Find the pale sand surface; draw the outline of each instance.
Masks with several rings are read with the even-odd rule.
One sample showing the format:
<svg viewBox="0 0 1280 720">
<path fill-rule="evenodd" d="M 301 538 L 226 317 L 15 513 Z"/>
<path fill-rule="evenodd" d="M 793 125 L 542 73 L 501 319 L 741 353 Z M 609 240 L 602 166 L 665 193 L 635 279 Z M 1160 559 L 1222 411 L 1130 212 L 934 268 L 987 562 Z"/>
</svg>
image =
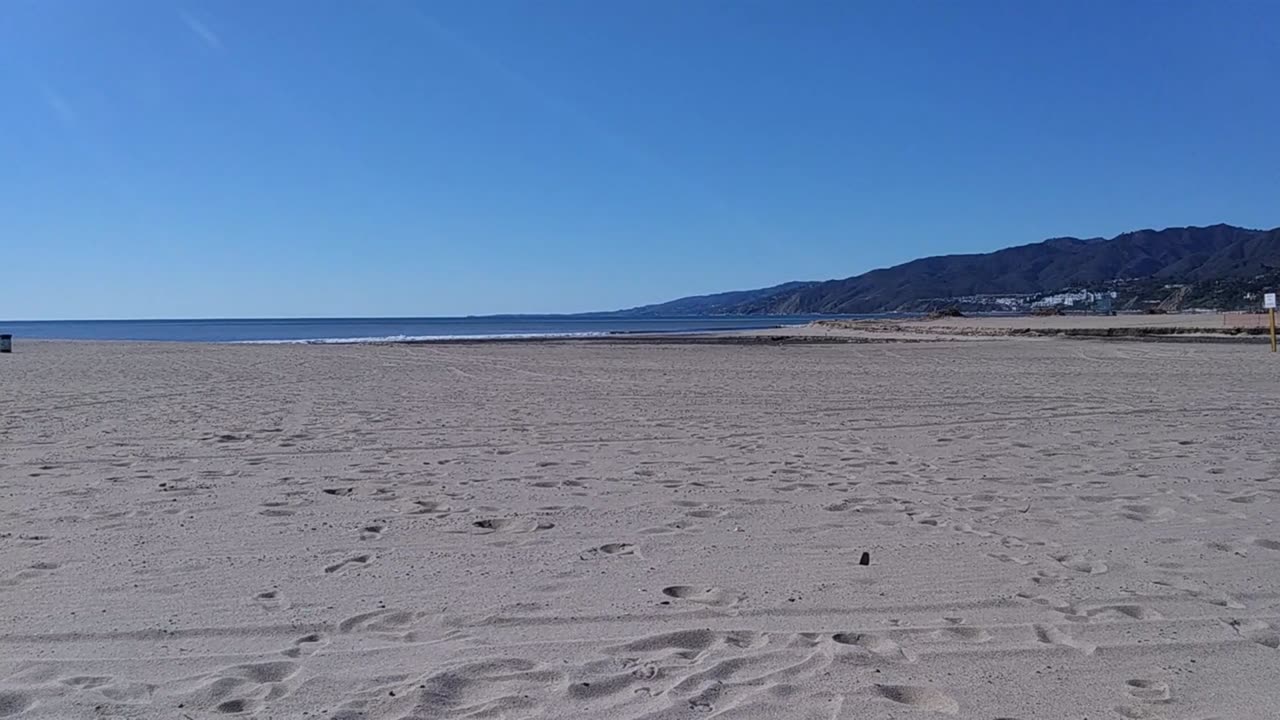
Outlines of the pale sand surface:
<svg viewBox="0 0 1280 720">
<path fill-rule="evenodd" d="M 1149 315 L 1142 314 L 1098 315 L 1022 316 L 982 316 L 926 320 L 915 323 L 929 327 L 1012 329 L 1028 328 L 1041 329 L 1099 328 L 1157 328 L 1164 327 L 1197 328 L 1208 330 L 1219 330 L 1229 325 L 1238 314 L 1233 314 L 1225 319 L 1222 313 L 1176 313 Z"/>
<path fill-rule="evenodd" d="M 43 718 L 503 718 L 932 718 L 1271 718 L 1280 710 L 1280 466 L 1275 438 L 1280 417 L 1280 363 L 1255 346 L 998 339 L 990 342 L 760 346 L 558 343 L 447 346 L 275 346 L 24 343 L 0 361 L 0 717 Z"/>
<path fill-rule="evenodd" d="M 1209 334 L 1234 331 L 1238 327 L 1264 327 L 1264 316 L 1235 313 L 1179 313 L 1160 315 L 1127 314 L 1121 315 L 1005 316 L 1001 317 L 984 316 L 912 321 L 905 324 L 913 332 L 948 333 L 1001 332 L 1027 330 L 1056 332 L 1091 329 L 1110 329 L 1133 330 L 1149 329 L 1178 330 L 1182 332 L 1195 331 Z"/>
<path fill-rule="evenodd" d="M 1051 335 L 1091 332 L 1106 330 L 1153 339 L 1187 340 L 1202 336 L 1210 340 L 1219 335 L 1243 342 L 1265 343 L 1265 335 L 1236 335 L 1242 328 L 1255 332 L 1265 330 L 1267 323 L 1266 315 L 1247 313 L 1176 313 L 1155 315 L 1127 314 L 1110 316 L 1077 314 L 1056 316 L 978 316 L 934 319 L 918 318 L 894 318 L 851 320 L 824 320 L 801 326 L 742 331 L 720 334 L 726 336 L 845 340 L 856 342 L 882 342 L 979 340 L 1024 333 Z"/>
</svg>

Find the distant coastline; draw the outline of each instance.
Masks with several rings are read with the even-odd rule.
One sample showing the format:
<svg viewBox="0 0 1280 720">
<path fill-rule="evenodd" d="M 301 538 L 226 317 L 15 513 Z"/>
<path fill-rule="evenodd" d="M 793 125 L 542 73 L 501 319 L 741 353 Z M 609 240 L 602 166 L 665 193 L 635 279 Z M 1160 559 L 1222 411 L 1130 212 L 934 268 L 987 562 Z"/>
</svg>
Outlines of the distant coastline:
<svg viewBox="0 0 1280 720">
<path fill-rule="evenodd" d="M 0 322 L 0 332 L 14 332 L 18 342 L 182 342 L 208 344 L 271 345 L 472 345 L 496 343 L 593 343 L 723 345 L 911 343 L 986 340 L 1018 337 L 1165 341 L 1170 342 L 1262 342 L 1267 339 L 1264 314 L 1191 312 L 1167 314 L 1098 314 L 1078 313 L 1044 316 L 1010 313 L 926 317 L 918 314 L 879 314 L 859 316 L 770 316 L 621 319 L 615 318 L 574 318 L 562 316 L 462 318 L 283 320 L 202 320 Z M 381 334 L 361 334 L 372 322 L 379 328 L 433 328 L 431 333 L 392 332 Z"/>
</svg>

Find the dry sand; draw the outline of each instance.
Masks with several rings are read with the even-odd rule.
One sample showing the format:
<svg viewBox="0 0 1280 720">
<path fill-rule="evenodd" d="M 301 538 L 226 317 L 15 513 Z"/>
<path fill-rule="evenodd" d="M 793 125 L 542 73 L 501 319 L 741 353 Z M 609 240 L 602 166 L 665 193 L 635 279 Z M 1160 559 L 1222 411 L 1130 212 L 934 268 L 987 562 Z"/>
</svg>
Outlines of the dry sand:
<svg viewBox="0 0 1280 720">
<path fill-rule="evenodd" d="M 952 340 L 1033 335 L 1048 336 L 1113 336 L 1119 338 L 1175 340 L 1204 340 L 1227 339 L 1234 341 L 1266 343 L 1266 315 L 1239 313 L 1181 313 L 1155 315 L 1133 314 L 1118 315 L 1004 316 L 980 315 L 929 319 L 921 318 L 907 319 L 895 318 L 848 320 L 838 319 L 817 321 L 804 326 L 743 331 L 739 335 L 780 338 L 846 340 L 858 342 Z"/>
<path fill-rule="evenodd" d="M 454 346 L 275 346 L 24 343 L 0 361 L 0 718 L 373 718 L 929 718 L 1270 718 L 1280 713 L 1280 477 L 1275 438 L 1280 417 L 1280 363 L 1259 347 L 1025 339 L 954 343 L 746 346 L 561 342 Z"/>
<path fill-rule="evenodd" d="M 1172 314 L 1127 314 L 1114 316 L 1075 314 L 1056 316 L 1011 315 L 1007 316 L 978 315 L 932 319 L 917 318 L 845 319 L 822 320 L 800 326 L 729 332 L 719 336 L 792 341 L 847 342 L 894 342 L 969 341 L 1016 336 L 1069 337 L 1101 337 L 1169 341 L 1224 341 L 1266 344 L 1267 316 L 1254 313 L 1195 313 Z"/>
<path fill-rule="evenodd" d="M 924 320 L 914 324 L 930 328 L 977 329 L 1008 330 L 1029 329 L 1134 328 L 1175 328 L 1200 329 L 1207 332 L 1220 331 L 1236 324 L 1236 317 L 1247 317 L 1237 313 L 1176 313 L 1172 314 L 1077 315 L 1073 314 L 1054 316 L 978 316 Z"/>
</svg>

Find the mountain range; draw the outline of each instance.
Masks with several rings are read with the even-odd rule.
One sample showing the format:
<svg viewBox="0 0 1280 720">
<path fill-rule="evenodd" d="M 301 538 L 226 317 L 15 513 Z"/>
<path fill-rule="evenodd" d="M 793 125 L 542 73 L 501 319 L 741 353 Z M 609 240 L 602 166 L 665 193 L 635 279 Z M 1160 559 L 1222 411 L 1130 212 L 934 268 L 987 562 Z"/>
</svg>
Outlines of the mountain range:
<svg viewBox="0 0 1280 720">
<path fill-rule="evenodd" d="M 1197 299 L 1225 305 L 1244 305 L 1258 291 L 1280 280 L 1280 229 L 1257 230 L 1221 224 L 1211 226 L 1137 230 L 1108 239 L 1061 237 L 986 253 L 928 257 L 842 279 L 813 282 L 789 282 L 765 288 L 691 297 L 620 311 L 632 315 L 829 314 L 845 314 L 924 310 L 971 301 L 976 297 L 1045 295 L 1072 289 L 1116 289 L 1130 294 L 1128 307 L 1162 302 L 1161 293 L 1174 286 L 1179 289 L 1178 302 L 1190 308 Z"/>
</svg>

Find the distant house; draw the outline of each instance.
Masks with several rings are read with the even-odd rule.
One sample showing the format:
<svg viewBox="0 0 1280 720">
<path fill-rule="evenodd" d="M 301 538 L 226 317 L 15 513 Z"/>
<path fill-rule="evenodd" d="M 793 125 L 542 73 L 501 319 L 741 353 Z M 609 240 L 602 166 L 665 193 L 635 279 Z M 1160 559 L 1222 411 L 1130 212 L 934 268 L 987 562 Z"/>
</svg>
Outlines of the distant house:
<svg viewBox="0 0 1280 720">
<path fill-rule="evenodd" d="M 1032 303 L 1033 308 L 1065 307 L 1097 310 L 1103 312 L 1109 312 L 1117 295 L 1117 291 L 1096 291 L 1082 290 L 1058 293 L 1044 297 Z"/>
</svg>

